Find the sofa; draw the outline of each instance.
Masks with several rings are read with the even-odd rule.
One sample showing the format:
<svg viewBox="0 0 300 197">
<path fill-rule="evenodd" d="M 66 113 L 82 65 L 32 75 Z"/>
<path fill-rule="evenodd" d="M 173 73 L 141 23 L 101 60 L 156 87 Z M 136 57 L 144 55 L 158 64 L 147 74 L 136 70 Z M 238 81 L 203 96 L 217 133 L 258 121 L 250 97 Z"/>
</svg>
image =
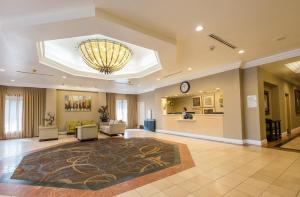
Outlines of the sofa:
<svg viewBox="0 0 300 197">
<path fill-rule="evenodd" d="M 75 134 L 76 130 L 77 127 L 79 126 L 90 125 L 95 124 L 97 123 L 93 120 L 84 120 L 80 121 L 70 120 L 72 121 L 67 121 L 66 124 L 66 130 L 68 135 L 70 135 Z"/>
<path fill-rule="evenodd" d="M 111 121 L 107 124 L 104 124 L 100 125 L 100 132 L 101 132 L 110 136 L 121 134 L 124 135 L 126 128 L 126 123 L 120 121 L 114 120 L 110 120 Z"/>
<path fill-rule="evenodd" d="M 81 141 L 87 140 L 98 139 L 98 128 L 96 124 L 89 124 L 91 125 L 86 125 L 78 126 L 77 129 L 77 139 Z"/>
</svg>

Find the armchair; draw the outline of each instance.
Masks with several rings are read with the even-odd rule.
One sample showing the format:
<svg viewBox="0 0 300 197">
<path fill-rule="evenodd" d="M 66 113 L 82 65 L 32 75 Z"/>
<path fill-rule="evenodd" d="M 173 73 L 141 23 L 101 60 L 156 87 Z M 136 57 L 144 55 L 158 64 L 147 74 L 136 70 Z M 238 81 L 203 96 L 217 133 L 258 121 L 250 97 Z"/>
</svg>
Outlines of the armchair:
<svg viewBox="0 0 300 197">
<path fill-rule="evenodd" d="M 112 136 L 112 135 L 116 135 L 120 134 L 124 135 L 124 133 L 126 129 L 126 123 L 114 122 L 112 123 L 107 124 L 109 125 L 101 125 L 100 127 L 100 131 L 105 134 Z"/>
<path fill-rule="evenodd" d="M 81 141 L 85 140 L 98 139 L 98 129 L 96 124 L 90 124 L 92 125 L 88 125 L 78 126 L 77 129 L 77 139 Z"/>
</svg>

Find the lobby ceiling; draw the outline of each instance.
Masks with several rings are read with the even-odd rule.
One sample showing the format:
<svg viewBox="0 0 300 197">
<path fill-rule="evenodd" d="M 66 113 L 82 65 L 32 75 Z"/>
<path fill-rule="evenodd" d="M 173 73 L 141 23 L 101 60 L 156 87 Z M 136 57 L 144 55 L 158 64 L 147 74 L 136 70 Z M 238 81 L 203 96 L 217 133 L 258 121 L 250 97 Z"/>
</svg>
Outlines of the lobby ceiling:
<svg viewBox="0 0 300 197">
<path fill-rule="evenodd" d="M 291 82 L 296 85 L 300 86 L 300 74 L 298 73 L 296 73 L 289 69 L 286 65 L 287 64 L 300 61 L 300 56 L 298 56 L 296 57 L 290 58 L 283 60 L 275 62 L 262 65 L 259 67 L 262 68 L 264 70 L 286 80 L 287 81 Z"/>
<path fill-rule="evenodd" d="M 0 10 L 0 69 L 5 69 L 5 72 L 1 72 L 0 84 L 7 85 L 14 85 L 97 91 L 106 91 L 128 93 L 138 93 L 152 90 L 156 88 L 186 80 L 232 69 L 242 67 L 249 62 L 257 59 L 300 48 L 300 14 L 298 10 L 300 4 L 298 0 L 283 1 L 279 0 L 261 0 L 245 1 L 229 0 L 225 1 L 213 0 L 195 0 L 183 1 L 177 0 L 153 1 L 139 0 L 125 0 L 121 2 L 116 0 L 60 0 L 46 1 L 30 0 L 21 2 L 16 0 L 2 0 Z M 82 77 L 49 67 L 39 62 L 37 43 L 41 41 L 85 36 L 99 34 L 159 52 L 162 69 L 142 78 L 130 78 L 116 81 Z M 214 34 L 237 47 L 233 49 L 211 38 L 209 34 Z M 196 25 L 202 25 L 205 29 L 199 33 L 195 31 Z M 241 49 L 245 50 L 244 54 L 237 53 Z M 40 75 L 45 73 L 52 75 L 47 77 Z M 30 72 L 26 74 L 15 71 Z"/>
</svg>

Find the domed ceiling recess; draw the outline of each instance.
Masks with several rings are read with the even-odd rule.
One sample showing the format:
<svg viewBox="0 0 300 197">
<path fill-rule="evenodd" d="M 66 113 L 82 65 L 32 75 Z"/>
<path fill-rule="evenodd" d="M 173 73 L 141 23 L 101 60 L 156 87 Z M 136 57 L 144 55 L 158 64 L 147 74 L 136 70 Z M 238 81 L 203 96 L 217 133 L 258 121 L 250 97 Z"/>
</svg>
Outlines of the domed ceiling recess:
<svg viewBox="0 0 300 197">
<path fill-rule="evenodd" d="M 115 39 L 99 34 L 97 35 L 85 36 L 61 39 L 43 41 L 38 43 L 39 59 L 40 63 L 76 76 L 104 79 L 110 80 L 130 78 L 139 78 L 148 75 L 161 69 L 159 57 L 156 51 L 138 46 Z"/>
</svg>

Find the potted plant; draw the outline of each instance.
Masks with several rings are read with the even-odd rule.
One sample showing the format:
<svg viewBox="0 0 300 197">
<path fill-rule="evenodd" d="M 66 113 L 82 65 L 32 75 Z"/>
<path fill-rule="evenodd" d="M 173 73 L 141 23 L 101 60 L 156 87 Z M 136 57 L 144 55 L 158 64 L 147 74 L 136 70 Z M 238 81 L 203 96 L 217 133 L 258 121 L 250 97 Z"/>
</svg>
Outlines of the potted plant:
<svg viewBox="0 0 300 197">
<path fill-rule="evenodd" d="M 98 110 L 99 115 L 100 113 L 100 118 L 102 122 L 107 122 L 109 118 L 108 108 L 107 104 L 106 106 L 101 106 Z"/>
</svg>

